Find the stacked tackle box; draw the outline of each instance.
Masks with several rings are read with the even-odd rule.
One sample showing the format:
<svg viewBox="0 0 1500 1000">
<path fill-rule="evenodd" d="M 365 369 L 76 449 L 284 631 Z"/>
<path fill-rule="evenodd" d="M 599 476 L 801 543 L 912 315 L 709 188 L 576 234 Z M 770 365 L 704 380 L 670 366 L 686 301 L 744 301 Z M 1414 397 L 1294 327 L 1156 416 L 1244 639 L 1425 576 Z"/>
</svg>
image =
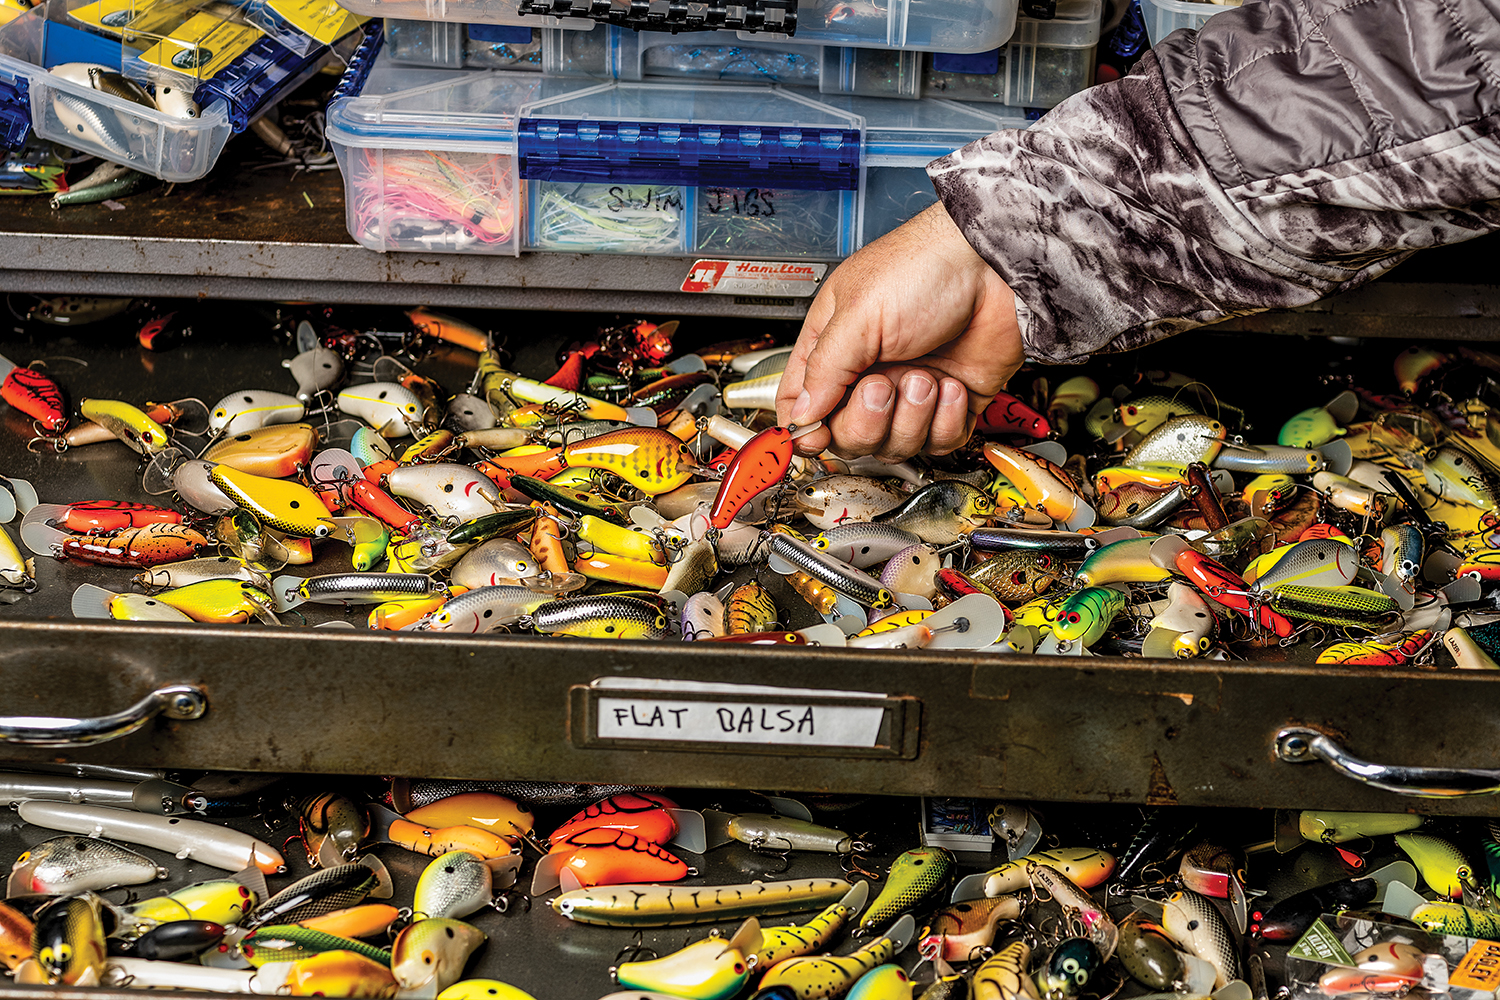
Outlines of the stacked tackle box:
<svg viewBox="0 0 1500 1000">
<path fill-rule="evenodd" d="M 378 91 L 353 88 L 329 110 L 329 137 L 345 173 L 351 234 L 365 246 L 381 250 L 504 253 L 531 251 L 649 254 L 835 261 L 892 229 L 937 199 L 923 169 L 933 159 L 999 129 L 1026 127 L 1027 119 L 1091 84 L 1104 0 L 1057 0 L 1052 18 L 1017 17 L 1017 0 L 755 0 L 728 9 L 712 0 L 675 5 L 658 0 L 340 0 L 351 12 L 388 18 Z M 418 69 L 452 74 L 410 88 Z"/>
</svg>

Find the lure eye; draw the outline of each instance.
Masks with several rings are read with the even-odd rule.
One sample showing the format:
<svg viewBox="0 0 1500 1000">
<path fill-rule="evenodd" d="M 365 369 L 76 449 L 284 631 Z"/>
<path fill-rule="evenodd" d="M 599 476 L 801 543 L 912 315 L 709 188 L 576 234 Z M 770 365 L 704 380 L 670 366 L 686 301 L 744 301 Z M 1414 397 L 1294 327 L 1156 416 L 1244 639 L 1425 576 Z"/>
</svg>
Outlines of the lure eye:
<svg viewBox="0 0 1500 1000">
<path fill-rule="evenodd" d="M 1071 624 L 1076 624 L 1081 621 L 1081 617 L 1077 612 L 1073 612 L 1066 615 L 1066 620 Z"/>
</svg>

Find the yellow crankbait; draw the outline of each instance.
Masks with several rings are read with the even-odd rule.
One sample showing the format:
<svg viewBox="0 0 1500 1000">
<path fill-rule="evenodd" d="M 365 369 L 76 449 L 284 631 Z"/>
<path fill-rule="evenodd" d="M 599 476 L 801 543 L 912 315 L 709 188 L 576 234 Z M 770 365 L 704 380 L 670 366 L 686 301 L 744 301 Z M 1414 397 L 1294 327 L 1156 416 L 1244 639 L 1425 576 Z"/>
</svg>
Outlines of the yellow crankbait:
<svg viewBox="0 0 1500 1000">
<path fill-rule="evenodd" d="M 272 610 L 273 601 L 271 596 L 250 583 L 229 579 L 215 579 L 203 581 L 156 594 L 154 599 L 178 610 L 195 621 L 207 623 L 242 623 L 253 617 L 279 625 Z"/>
<path fill-rule="evenodd" d="M 134 405 L 115 400 L 83 399 L 78 406 L 82 416 L 103 427 L 129 447 L 141 454 L 156 454 L 167 446 L 169 439 L 168 433 L 162 425 Z"/>
<path fill-rule="evenodd" d="M 299 483 L 253 475 L 218 464 L 209 471 L 210 480 L 238 505 L 255 516 L 264 525 L 293 536 L 324 538 L 334 531 L 335 525 L 322 501 L 309 489 Z"/>
<path fill-rule="evenodd" d="M 609 432 L 563 447 L 562 457 L 569 466 L 601 469 L 616 474 L 651 496 L 672 491 L 685 484 L 700 468 L 682 441 L 663 429 L 640 427 Z"/>
</svg>

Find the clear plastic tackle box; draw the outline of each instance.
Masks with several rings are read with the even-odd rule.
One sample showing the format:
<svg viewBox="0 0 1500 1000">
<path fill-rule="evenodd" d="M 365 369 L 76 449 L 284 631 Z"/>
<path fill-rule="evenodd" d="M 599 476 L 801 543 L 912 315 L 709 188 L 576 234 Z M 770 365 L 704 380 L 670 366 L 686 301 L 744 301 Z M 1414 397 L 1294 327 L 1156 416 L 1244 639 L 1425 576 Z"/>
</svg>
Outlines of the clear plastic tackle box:
<svg viewBox="0 0 1500 1000">
<path fill-rule="evenodd" d="M 922 91 L 924 96 L 988 102 L 1023 107 L 1050 108 L 1092 84 L 1101 24 L 1103 0 L 1059 0 L 1053 20 L 1018 17 L 1014 33 L 1005 45 L 991 52 L 974 54 L 932 53 L 924 56 Z"/>
<path fill-rule="evenodd" d="M 921 53 L 908 51 L 811 46 L 790 41 L 738 39 L 731 34 L 711 32 L 687 33 L 638 32 L 612 25 L 599 25 L 590 31 L 563 31 L 554 29 L 387 19 L 387 50 L 395 61 L 411 65 L 539 71 L 549 75 L 609 80 L 688 80 L 704 82 L 777 84 L 818 89 L 822 92 L 906 98 L 919 97 Z"/>
<path fill-rule="evenodd" d="M 297 42 L 284 29 L 273 36 L 247 21 L 244 8 L 176 4 L 171 19 L 157 13 L 157 5 L 115 4 L 103 16 L 97 0 L 48 0 L 0 28 L 0 142 L 17 149 L 32 130 L 40 137 L 172 182 L 194 181 L 209 173 L 228 139 L 319 69 L 332 56 L 328 44 Z M 361 45 L 379 47 L 379 23 L 346 35 L 336 44 L 347 59 Z M 196 18 L 208 26 L 190 33 L 198 40 L 189 44 L 181 40 Z M 218 48 L 217 38 L 231 38 L 235 44 Z"/>
<path fill-rule="evenodd" d="M 1221 5 L 1200 0 L 1139 0 L 1149 42 L 1154 45 L 1179 28 L 1198 29 L 1212 16 L 1238 5 Z"/>
<path fill-rule="evenodd" d="M 859 245 L 865 245 L 901 225 L 938 200 L 925 168 L 931 161 L 1002 128 L 1025 128 L 1030 124 L 1018 109 L 991 107 L 992 114 L 974 110 L 952 101 L 926 98 L 914 101 L 896 101 L 859 97 L 829 97 L 823 99 L 833 107 L 864 118 L 864 178 Z"/>
<path fill-rule="evenodd" d="M 535 102 L 522 110 L 518 126 L 519 172 L 527 194 L 526 247 L 538 250 L 832 259 L 848 255 L 858 242 L 862 119 L 786 89 L 773 87 L 617 82 Z"/>
</svg>

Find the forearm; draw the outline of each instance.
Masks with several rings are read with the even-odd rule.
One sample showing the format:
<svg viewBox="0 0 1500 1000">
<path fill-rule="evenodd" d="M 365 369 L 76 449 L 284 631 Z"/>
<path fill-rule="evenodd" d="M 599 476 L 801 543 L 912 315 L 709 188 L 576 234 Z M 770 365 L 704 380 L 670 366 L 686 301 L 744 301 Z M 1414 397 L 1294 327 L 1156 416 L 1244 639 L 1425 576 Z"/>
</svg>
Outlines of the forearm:
<svg viewBox="0 0 1500 1000">
<path fill-rule="evenodd" d="M 1092 89 L 1061 105 L 1028 132 L 1001 132 L 934 163 L 929 170 L 947 209 L 974 247 L 1015 292 L 1021 332 L 1029 357 L 1056 362 L 1078 360 L 1095 351 L 1126 349 L 1229 316 L 1306 303 L 1377 276 L 1420 247 L 1467 238 L 1500 227 L 1500 155 L 1493 89 L 1477 88 L 1464 106 L 1445 107 L 1425 93 L 1378 94 L 1381 104 L 1350 83 L 1342 90 L 1314 71 L 1316 58 L 1274 51 L 1299 7 L 1286 0 L 1268 0 L 1214 17 L 1199 37 L 1173 35 L 1127 79 Z M 1358 49 L 1356 33 L 1388 28 L 1365 7 L 1322 20 L 1341 50 Z M 1392 125 L 1382 111 L 1408 112 L 1414 100 L 1423 110 Z M 1407 60 L 1419 63 L 1425 54 L 1415 42 Z M 1421 91 L 1421 71 L 1405 86 Z"/>
</svg>

